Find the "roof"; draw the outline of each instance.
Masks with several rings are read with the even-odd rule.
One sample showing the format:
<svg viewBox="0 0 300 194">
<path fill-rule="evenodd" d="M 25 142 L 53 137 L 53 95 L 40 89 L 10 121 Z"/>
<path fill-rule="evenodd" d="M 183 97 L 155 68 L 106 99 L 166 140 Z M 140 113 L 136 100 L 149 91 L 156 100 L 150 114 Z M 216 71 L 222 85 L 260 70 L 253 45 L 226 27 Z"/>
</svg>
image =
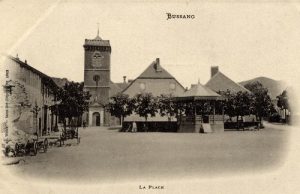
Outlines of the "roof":
<svg viewBox="0 0 300 194">
<path fill-rule="evenodd" d="M 120 83 L 115 83 L 117 86 L 123 90 L 131 83 L 125 82 L 127 83 L 122 82 Z"/>
<path fill-rule="evenodd" d="M 138 78 L 143 79 L 148 78 L 165 79 L 174 79 L 174 77 L 162 67 L 160 65 L 157 61 L 153 61 L 146 69 L 145 71 L 138 76 Z M 159 66 L 159 71 L 157 70 L 158 68 Z"/>
<path fill-rule="evenodd" d="M 110 92 L 109 96 L 111 97 L 117 94 L 122 92 L 122 88 L 120 88 L 117 84 L 112 82 L 111 80 L 110 83 Z"/>
<path fill-rule="evenodd" d="M 57 86 L 61 87 L 61 88 L 65 86 L 65 84 L 71 82 L 66 78 L 62 78 L 52 77 L 52 79 L 56 84 Z"/>
<path fill-rule="evenodd" d="M 122 91 L 122 93 L 126 91 L 130 86 L 138 80 L 141 79 L 173 79 L 183 88 L 184 88 L 173 76 L 160 65 L 159 59 L 157 59 L 151 63 L 137 78 L 133 80 L 129 83 L 127 83 L 127 85 Z"/>
<path fill-rule="evenodd" d="M 178 96 L 179 100 L 181 98 L 201 99 L 216 99 L 222 96 L 213 91 L 209 88 L 199 83 L 193 87 L 192 88 L 181 95 Z"/>
<path fill-rule="evenodd" d="M 207 87 L 208 87 L 216 92 L 221 91 L 225 91 L 229 90 L 236 93 L 240 91 L 245 92 L 250 92 L 250 91 L 241 85 L 235 82 L 219 71 L 219 72 L 214 75 L 205 85 Z"/>
<path fill-rule="evenodd" d="M 93 39 L 85 39 L 85 43 L 84 46 L 110 46 L 110 44 L 109 40 L 103 40 L 99 35 L 98 33 L 97 36 Z"/>
<path fill-rule="evenodd" d="M 13 56 L 8 56 L 8 58 L 14 61 L 20 65 L 20 66 L 29 70 L 40 76 L 42 80 L 44 83 L 48 83 L 51 86 L 55 88 L 58 88 L 58 85 L 54 82 L 52 78 L 36 69 L 24 62 L 20 60 L 18 59 L 20 58 L 11 57 Z"/>
</svg>

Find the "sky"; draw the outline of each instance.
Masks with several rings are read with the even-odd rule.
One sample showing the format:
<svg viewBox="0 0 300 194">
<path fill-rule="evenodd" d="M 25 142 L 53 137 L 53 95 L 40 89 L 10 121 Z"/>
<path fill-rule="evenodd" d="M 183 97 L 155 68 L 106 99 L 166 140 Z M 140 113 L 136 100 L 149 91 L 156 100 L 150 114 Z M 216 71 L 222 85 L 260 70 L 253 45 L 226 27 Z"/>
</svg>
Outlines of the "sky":
<svg viewBox="0 0 300 194">
<path fill-rule="evenodd" d="M 160 58 L 161 65 L 175 77 L 183 86 L 188 87 L 199 80 L 203 85 L 210 79 L 210 66 L 219 66 L 220 71 L 237 82 L 263 76 L 278 80 L 283 80 L 291 84 L 299 86 L 300 42 L 300 4 L 292 3 L 281 3 L 273 1 L 265 1 L 264 3 L 245 1 L 241 3 L 227 3 L 219 1 L 211 1 L 207 4 L 202 1 L 122 1 L 70 1 L 65 0 L 55 1 L 42 0 L 38 1 L 30 0 L 25 2 L 20 0 L 1 0 L 0 5 L 1 27 L 0 34 L 1 40 L 0 51 L 14 56 L 18 55 L 22 61 L 27 60 L 30 65 L 50 76 L 65 78 L 76 81 L 83 81 L 84 53 L 83 45 L 85 39 L 92 39 L 96 37 L 97 31 L 97 23 L 99 23 L 99 32 L 101 39 L 110 40 L 112 49 L 111 60 L 111 79 L 115 82 L 121 82 L 125 74 L 129 79 L 133 79 L 143 72 L 149 64 L 157 58 Z M 195 14 L 195 19 L 175 19 L 167 20 L 167 13 L 176 14 Z"/>
</svg>

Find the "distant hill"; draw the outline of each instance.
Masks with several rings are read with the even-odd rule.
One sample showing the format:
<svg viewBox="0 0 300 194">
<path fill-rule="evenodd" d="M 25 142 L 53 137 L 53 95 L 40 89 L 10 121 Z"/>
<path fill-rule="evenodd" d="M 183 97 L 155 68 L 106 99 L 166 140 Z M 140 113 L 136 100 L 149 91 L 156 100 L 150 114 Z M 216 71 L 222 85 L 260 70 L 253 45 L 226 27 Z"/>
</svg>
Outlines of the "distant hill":
<svg viewBox="0 0 300 194">
<path fill-rule="evenodd" d="M 261 83 L 262 85 L 268 89 L 270 97 L 273 99 L 276 99 L 276 95 L 277 96 L 284 90 L 288 87 L 287 86 L 284 81 L 274 80 L 270 78 L 264 77 L 258 77 L 253 79 L 240 82 L 240 84 L 244 86 L 249 83 L 252 83 L 257 81 Z"/>
<path fill-rule="evenodd" d="M 66 78 L 60 78 L 52 77 L 52 79 L 56 84 L 57 85 L 60 87 L 62 87 L 66 84 L 64 83 L 71 82 Z"/>
</svg>

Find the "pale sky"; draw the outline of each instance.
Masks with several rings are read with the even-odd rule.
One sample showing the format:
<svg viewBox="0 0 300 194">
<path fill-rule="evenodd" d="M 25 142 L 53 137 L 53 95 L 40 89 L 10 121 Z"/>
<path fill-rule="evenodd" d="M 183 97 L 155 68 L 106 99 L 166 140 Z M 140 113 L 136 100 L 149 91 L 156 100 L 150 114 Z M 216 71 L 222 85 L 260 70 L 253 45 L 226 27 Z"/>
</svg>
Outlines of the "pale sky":
<svg viewBox="0 0 300 194">
<path fill-rule="evenodd" d="M 0 46 L 2 52 L 8 53 L 14 56 L 18 53 L 21 60 L 27 59 L 29 64 L 50 76 L 63 77 L 76 81 L 83 81 L 84 53 L 83 45 L 85 38 L 92 39 L 96 36 L 98 21 L 100 25 L 100 37 L 110 41 L 112 47 L 111 64 L 111 77 L 113 82 L 121 82 L 124 74 L 130 79 L 136 78 L 155 58 L 160 57 L 161 65 L 186 87 L 199 80 L 204 84 L 208 81 L 210 74 L 210 66 L 218 66 L 222 72 L 235 81 L 241 81 L 260 76 L 264 76 L 283 81 L 298 83 L 300 71 L 300 4 L 293 3 L 250 3 L 250 1 L 242 3 L 204 3 L 200 1 L 183 2 L 175 1 L 169 1 L 148 3 L 140 1 L 113 2 L 105 1 L 53 1 L 43 0 L 15 1 L 1 0 L 0 5 L 1 26 L 0 35 L 2 40 Z M 167 20 L 166 13 L 179 14 L 195 14 L 195 19 L 186 20 L 178 19 Z"/>
</svg>

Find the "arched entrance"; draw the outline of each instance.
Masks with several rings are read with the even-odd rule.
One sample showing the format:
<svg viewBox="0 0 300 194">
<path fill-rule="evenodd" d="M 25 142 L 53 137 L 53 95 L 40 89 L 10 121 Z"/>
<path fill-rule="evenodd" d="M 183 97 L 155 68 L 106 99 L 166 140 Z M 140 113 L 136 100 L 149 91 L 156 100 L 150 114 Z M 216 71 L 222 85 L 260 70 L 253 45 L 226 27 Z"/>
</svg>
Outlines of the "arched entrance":
<svg viewBox="0 0 300 194">
<path fill-rule="evenodd" d="M 94 112 L 92 116 L 92 125 L 95 126 L 100 126 L 100 113 L 98 112 Z"/>
</svg>

